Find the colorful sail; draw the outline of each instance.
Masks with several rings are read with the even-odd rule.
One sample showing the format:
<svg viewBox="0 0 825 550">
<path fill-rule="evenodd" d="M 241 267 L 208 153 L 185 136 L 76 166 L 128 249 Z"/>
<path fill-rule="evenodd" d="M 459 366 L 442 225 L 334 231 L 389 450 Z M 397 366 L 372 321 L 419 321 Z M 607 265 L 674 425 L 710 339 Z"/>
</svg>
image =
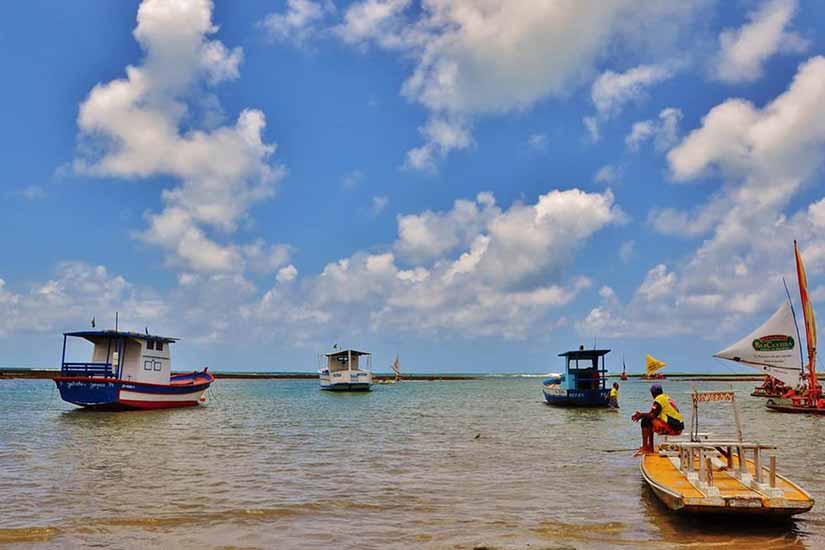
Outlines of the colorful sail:
<svg viewBox="0 0 825 550">
<path fill-rule="evenodd" d="M 805 324 L 808 356 L 809 382 L 811 388 L 815 391 L 818 386 L 815 367 L 816 353 L 816 328 L 814 311 L 809 298 L 807 284 L 807 278 L 802 258 L 796 241 L 794 241 L 794 247 L 801 302 Z"/>
<path fill-rule="evenodd" d="M 649 354 L 646 355 L 646 373 L 649 377 L 659 370 L 666 366 L 667 363 L 661 361 L 655 358 Z"/>
<path fill-rule="evenodd" d="M 760 369 L 768 375 L 780 380 L 790 387 L 796 387 L 800 382 L 801 367 L 796 338 L 796 327 L 790 302 L 785 301 L 770 318 L 757 329 L 729 347 L 715 354 L 716 357 L 743 363 Z"/>
</svg>

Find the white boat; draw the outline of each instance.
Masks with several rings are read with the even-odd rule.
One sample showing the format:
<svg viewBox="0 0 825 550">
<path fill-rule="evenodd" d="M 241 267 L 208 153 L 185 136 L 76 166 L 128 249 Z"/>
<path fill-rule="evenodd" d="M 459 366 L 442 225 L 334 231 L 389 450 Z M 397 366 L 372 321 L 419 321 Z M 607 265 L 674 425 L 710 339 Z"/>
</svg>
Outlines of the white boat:
<svg viewBox="0 0 825 550">
<path fill-rule="evenodd" d="M 320 389 L 331 391 L 370 391 L 372 383 L 372 374 L 371 369 L 372 357 L 370 353 L 348 349 L 325 354 L 327 364 L 319 370 Z"/>
</svg>

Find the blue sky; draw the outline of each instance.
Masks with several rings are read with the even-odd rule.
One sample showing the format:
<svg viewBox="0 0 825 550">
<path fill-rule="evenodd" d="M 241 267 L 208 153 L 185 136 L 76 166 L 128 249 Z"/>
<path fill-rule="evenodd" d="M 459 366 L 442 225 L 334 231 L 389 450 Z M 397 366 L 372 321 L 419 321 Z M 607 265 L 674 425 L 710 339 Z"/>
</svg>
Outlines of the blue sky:
<svg viewBox="0 0 825 550">
<path fill-rule="evenodd" d="M 825 20 L 825 4 L 802 0 L 683 0 L 598 2 L 459 0 L 359 0 L 348 2 L 297 0 L 269 3 L 148 0 L 142 2 L 17 3 L 0 6 L 0 66 L 4 67 L 0 241 L 6 259 L 0 266 L 0 365 L 56 366 L 61 331 L 85 328 L 93 315 L 105 327 L 119 310 L 123 327 L 183 337 L 176 351 L 179 368 L 207 365 L 216 370 L 314 370 L 315 355 L 335 343 L 372 350 L 380 367 L 398 352 L 407 371 L 545 372 L 559 368 L 555 355 L 581 343 L 611 346 L 615 368 L 624 354 L 631 370 L 640 370 L 645 352 L 669 361 L 675 370 L 737 370 L 709 356 L 768 318 L 783 298 L 783 275 L 796 297 L 791 240 L 800 239 L 816 304 L 825 299 L 825 207 L 821 158 L 825 150 L 825 43 L 817 23 Z"/>
</svg>

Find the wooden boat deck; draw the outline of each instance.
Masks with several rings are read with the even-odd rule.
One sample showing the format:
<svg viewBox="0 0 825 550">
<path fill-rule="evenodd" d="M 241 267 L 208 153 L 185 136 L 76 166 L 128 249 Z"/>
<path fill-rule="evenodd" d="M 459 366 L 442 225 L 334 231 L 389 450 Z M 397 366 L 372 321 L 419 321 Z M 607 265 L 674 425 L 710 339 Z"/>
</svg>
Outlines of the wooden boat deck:
<svg viewBox="0 0 825 550">
<path fill-rule="evenodd" d="M 746 513 L 787 516 L 806 511 L 814 505 L 810 496 L 797 486 L 783 477 L 776 475 L 775 488 L 782 492 L 780 497 L 778 491 L 771 495 L 769 490 L 761 490 L 759 485 L 747 477 L 756 478 L 756 472 L 753 462 L 746 460 L 746 469 L 749 476 L 745 476 L 746 483 L 738 477 L 739 463 L 737 457 L 733 457 L 732 468 L 728 470 L 726 460 L 712 459 L 712 487 L 718 490 L 718 496 L 700 489 L 705 486 L 695 477 L 691 480 L 678 468 L 678 459 L 656 453 L 645 455 L 642 460 L 642 472 L 645 479 L 663 503 L 673 510 L 715 513 Z M 769 473 L 767 468 L 763 468 L 763 479 L 767 481 Z"/>
</svg>

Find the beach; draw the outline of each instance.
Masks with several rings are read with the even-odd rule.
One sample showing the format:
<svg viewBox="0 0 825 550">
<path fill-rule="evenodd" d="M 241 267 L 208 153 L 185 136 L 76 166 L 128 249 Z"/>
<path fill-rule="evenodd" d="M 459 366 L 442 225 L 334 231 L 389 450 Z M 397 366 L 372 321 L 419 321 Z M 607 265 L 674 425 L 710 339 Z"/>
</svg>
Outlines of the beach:
<svg viewBox="0 0 825 550">
<path fill-rule="evenodd" d="M 181 410 L 123 413 L 91 413 L 63 403 L 48 380 L 0 380 L 0 415 L 5 421 L 0 436 L 0 546 L 25 549 L 103 546 L 110 548 L 409 548 L 439 549 L 608 548 L 701 547 L 818 548 L 825 544 L 825 491 L 822 482 L 823 446 L 802 447 L 804 441 L 823 441 L 825 418 L 767 413 L 763 400 L 748 396 L 754 382 L 663 381 L 665 388 L 686 412 L 691 389 L 736 389 L 748 439 L 779 444 L 779 471 L 805 487 L 818 502 L 812 511 L 780 527 L 676 518 L 662 507 L 644 484 L 630 449 L 639 446 L 639 427 L 628 419 L 635 409 L 649 409 L 649 383 L 635 380 L 621 383 L 621 411 L 561 409 L 542 404 L 540 378 L 484 378 L 474 380 L 404 382 L 357 394 L 320 393 L 316 380 L 218 380 L 203 406 Z M 703 411 L 703 430 L 731 430 L 730 408 L 712 405 Z"/>
</svg>

